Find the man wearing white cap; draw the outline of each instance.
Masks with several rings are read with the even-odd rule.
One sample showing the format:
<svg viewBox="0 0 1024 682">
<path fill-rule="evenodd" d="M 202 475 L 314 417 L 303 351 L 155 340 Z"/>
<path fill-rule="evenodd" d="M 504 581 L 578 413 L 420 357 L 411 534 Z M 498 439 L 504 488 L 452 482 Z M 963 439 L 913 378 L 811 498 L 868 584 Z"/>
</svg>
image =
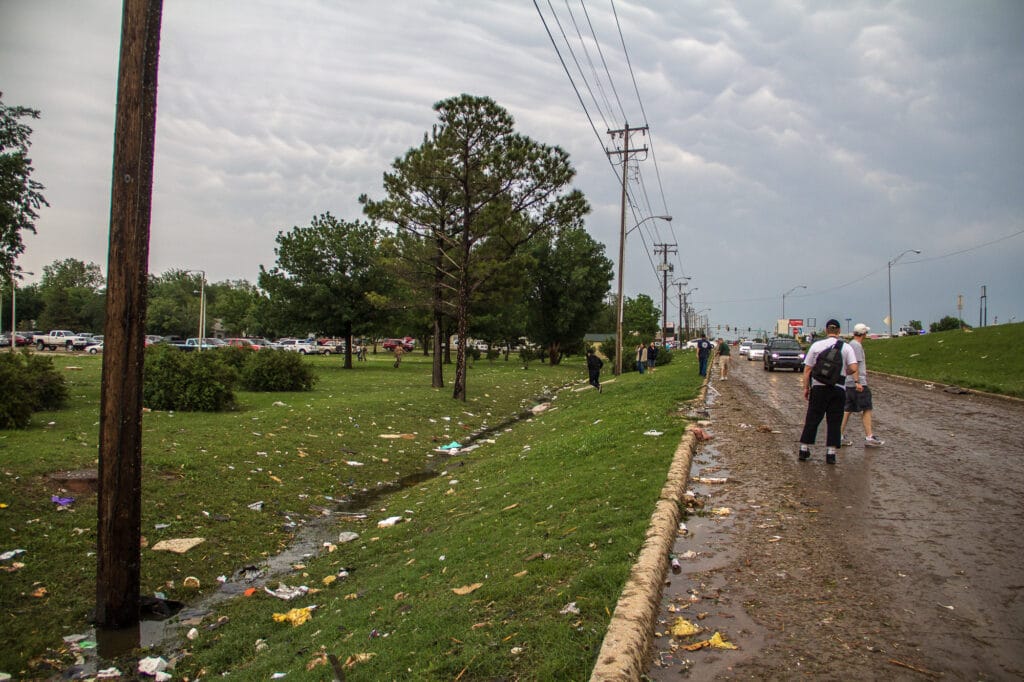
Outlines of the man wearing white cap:
<svg viewBox="0 0 1024 682">
<path fill-rule="evenodd" d="M 848 344 L 853 348 L 857 361 L 858 371 L 855 376 L 847 376 L 845 385 L 846 395 L 842 425 L 842 445 L 853 445 L 852 441 L 845 436 L 845 430 L 851 413 L 860 412 L 865 434 L 864 446 L 869 447 L 878 447 L 885 445 L 883 441 L 874 436 L 872 426 L 872 399 L 870 390 L 867 383 L 867 376 L 865 354 L 862 343 L 871 329 L 862 323 L 854 325 L 854 339 Z"/>
</svg>

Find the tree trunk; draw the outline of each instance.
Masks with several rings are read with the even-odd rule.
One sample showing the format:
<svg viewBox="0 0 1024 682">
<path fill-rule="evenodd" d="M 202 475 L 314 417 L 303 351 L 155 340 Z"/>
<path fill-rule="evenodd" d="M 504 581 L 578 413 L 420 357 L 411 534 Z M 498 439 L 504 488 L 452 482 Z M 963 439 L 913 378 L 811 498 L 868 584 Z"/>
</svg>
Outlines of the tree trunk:
<svg viewBox="0 0 1024 682">
<path fill-rule="evenodd" d="M 556 341 L 550 343 L 548 349 L 548 354 L 550 365 L 554 366 L 560 363 L 560 343 Z"/>
<path fill-rule="evenodd" d="M 456 364 L 455 377 L 453 383 L 453 399 L 466 401 L 466 377 L 467 371 L 466 358 L 466 336 L 468 325 L 468 283 L 460 282 L 458 294 L 457 313 L 457 333 L 459 341 L 456 354 Z"/>
<path fill-rule="evenodd" d="M 435 244 L 434 267 L 434 276 L 432 296 L 433 336 L 432 388 L 444 388 L 442 346 L 443 316 L 442 310 L 443 302 L 443 280 L 442 259 L 443 241 L 437 237 Z"/>
<path fill-rule="evenodd" d="M 103 356 L 99 441 L 99 479 L 97 513 L 96 623 L 102 628 L 125 628 L 139 623 L 141 559 L 142 389 L 149 245 L 156 115 L 159 43 L 162 12 L 162 0 L 125 0 L 123 7 L 113 166 L 106 311 L 107 352 Z"/>
</svg>

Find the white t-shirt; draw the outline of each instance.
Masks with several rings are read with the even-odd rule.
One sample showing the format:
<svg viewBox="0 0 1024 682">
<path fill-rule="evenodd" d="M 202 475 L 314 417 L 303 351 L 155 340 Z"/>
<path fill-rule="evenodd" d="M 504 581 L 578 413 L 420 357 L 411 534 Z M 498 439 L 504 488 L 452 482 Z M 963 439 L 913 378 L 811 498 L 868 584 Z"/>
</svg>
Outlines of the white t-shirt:
<svg viewBox="0 0 1024 682">
<path fill-rule="evenodd" d="M 836 343 L 838 337 L 828 337 L 812 344 L 808 350 L 804 362 L 805 366 L 813 368 L 819 355 Z M 849 343 L 844 342 L 841 350 L 844 366 L 848 368 L 852 364 L 857 363 L 857 358 L 854 350 Z M 811 381 L 811 386 L 826 385 L 812 378 Z M 835 387 L 845 390 L 844 383 L 838 383 Z"/>
<path fill-rule="evenodd" d="M 858 366 L 858 376 L 856 379 L 851 375 L 846 376 L 845 386 L 848 388 L 855 388 L 855 384 L 858 379 L 862 386 L 867 386 L 866 373 L 866 362 L 864 350 L 862 344 L 855 338 L 847 344 L 852 347 L 854 351 Z"/>
</svg>

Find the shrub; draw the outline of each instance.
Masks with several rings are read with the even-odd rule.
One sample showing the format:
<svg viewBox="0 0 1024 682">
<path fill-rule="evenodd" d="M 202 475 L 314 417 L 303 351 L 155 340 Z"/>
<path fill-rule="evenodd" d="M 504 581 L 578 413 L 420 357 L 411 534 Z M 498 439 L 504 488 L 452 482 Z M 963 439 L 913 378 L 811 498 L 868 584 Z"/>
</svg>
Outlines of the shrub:
<svg viewBox="0 0 1024 682">
<path fill-rule="evenodd" d="M 673 354 L 672 350 L 663 347 L 658 349 L 658 354 L 656 358 L 656 366 L 660 366 L 670 364 L 673 358 Z"/>
<path fill-rule="evenodd" d="M 537 358 L 537 352 L 532 348 L 528 346 L 523 346 L 519 352 L 519 356 L 524 366 L 528 366 L 530 361 Z"/>
<path fill-rule="evenodd" d="M 250 349 L 236 346 L 229 346 L 225 347 L 219 347 L 214 350 L 218 355 L 222 362 L 232 367 L 238 372 L 242 371 L 250 356 L 257 352 Z"/>
<path fill-rule="evenodd" d="M 616 337 L 610 336 L 602 342 L 600 350 L 603 355 L 607 358 L 608 364 L 614 367 L 615 365 L 616 349 Z"/>
<path fill-rule="evenodd" d="M 501 351 L 498 347 L 490 346 L 487 351 L 487 359 L 492 362 L 500 357 Z"/>
<path fill-rule="evenodd" d="M 0 386 L 5 386 L 4 399 L 0 401 L 0 429 L 13 428 L 26 428 L 30 422 L 31 413 L 35 411 L 60 409 L 67 402 L 68 392 L 63 376 L 57 373 L 51 358 L 38 355 L 3 353 L 0 357 Z"/>
<path fill-rule="evenodd" d="M 234 405 L 233 387 L 237 379 L 237 372 L 222 360 L 219 352 L 184 352 L 171 346 L 157 344 L 147 348 L 144 373 L 143 402 L 150 409 L 212 412 L 226 410 Z"/>
<path fill-rule="evenodd" d="M 284 391 L 307 391 L 312 389 L 316 379 L 312 369 L 298 353 L 265 349 L 251 354 L 242 370 L 241 383 L 246 390 L 263 392 Z"/>
<path fill-rule="evenodd" d="M 7 353 L 0 353 L 0 385 L 5 387 L 4 398 L 0 403 L 0 429 L 25 428 L 29 425 L 33 408 L 31 398 L 32 387 L 24 364 L 19 355 Z"/>
</svg>

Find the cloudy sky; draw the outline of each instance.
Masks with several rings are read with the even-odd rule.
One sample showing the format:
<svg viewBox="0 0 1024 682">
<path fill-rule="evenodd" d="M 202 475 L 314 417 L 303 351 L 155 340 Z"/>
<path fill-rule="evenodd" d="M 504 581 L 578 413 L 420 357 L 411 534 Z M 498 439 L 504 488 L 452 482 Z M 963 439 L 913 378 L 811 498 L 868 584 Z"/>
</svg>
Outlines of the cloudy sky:
<svg viewBox="0 0 1024 682">
<path fill-rule="evenodd" d="M 260 265 L 274 265 L 274 236 L 326 211 L 345 219 L 359 218 L 358 194 L 381 197 L 381 175 L 431 127 L 435 101 L 462 93 L 490 96 L 511 112 L 521 133 L 568 150 L 592 209 L 587 228 L 617 259 L 621 171 L 605 152 L 619 144 L 606 131 L 648 125 L 649 135 L 632 140 L 649 148 L 631 171 L 630 233 L 624 271 L 627 296 L 645 292 L 661 304 L 661 284 L 654 244 L 671 244 L 672 278 L 688 276 L 696 309 L 708 308 L 712 323 L 769 328 L 785 309 L 787 318 L 850 319 L 883 331 L 891 272 L 895 323 L 957 315 L 957 296 L 963 295 L 963 318 L 978 323 L 981 288 L 987 286 L 989 323 L 1024 319 L 1024 7 L 1019 0 L 871 2 L 592 0 L 529 0 L 165 0 L 163 13 L 150 270 L 204 269 L 211 280 L 255 279 Z M 4 103 L 42 110 L 34 125 L 32 159 L 48 200 L 19 265 L 39 276 L 44 265 L 69 256 L 106 267 L 112 145 L 121 2 L 114 0 L 0 0 L 0 86 Z M 677 318 L 676 288 L 671 288 L 669 321 Z"/>
</svg>

